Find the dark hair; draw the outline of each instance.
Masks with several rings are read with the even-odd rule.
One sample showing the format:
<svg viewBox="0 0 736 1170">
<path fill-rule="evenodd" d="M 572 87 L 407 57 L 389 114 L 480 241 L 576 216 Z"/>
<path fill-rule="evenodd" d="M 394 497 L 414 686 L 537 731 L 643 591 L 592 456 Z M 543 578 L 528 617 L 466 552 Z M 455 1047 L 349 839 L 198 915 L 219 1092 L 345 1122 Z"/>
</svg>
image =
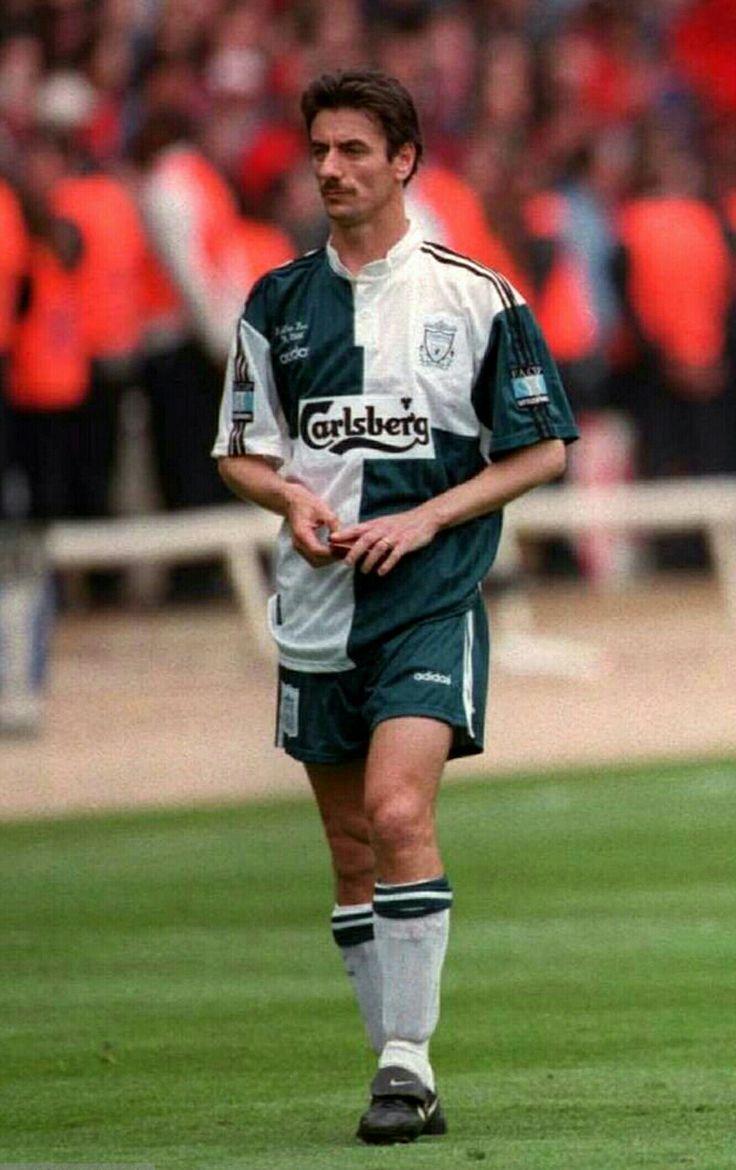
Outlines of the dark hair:
<svg viewBox="0 0 736 1170">
<path fill-rule="evenodd" d="M 410 94 L 398 80 L 378 70 L 355 70 L 323 75 L 311 83 L 301 97 L 301 109 L 308 133 L 316 116 L 321 110 L 346 108 L 360 110 L 372 118 L 382 129 L 387 142 L 388 159 L 392 159 L 400 148 L 408 143 L 415 147 L 414 165 L 403 185 L 407 184 L 416 171 L 423 153 L 423 145 L 416 108 Z"/>
<path fill-rule="evenodd" d="M 129 144 L 128 155 L 135 164 L 142 167 L 148 166 L 160 151 L 167 147 L 179 142 L 192 140 L 194 136 L 194 127 L 191 119 L 185 111 L 173 107 L 159 107 L 148 112 L 136 130 Z"/>
</svg>

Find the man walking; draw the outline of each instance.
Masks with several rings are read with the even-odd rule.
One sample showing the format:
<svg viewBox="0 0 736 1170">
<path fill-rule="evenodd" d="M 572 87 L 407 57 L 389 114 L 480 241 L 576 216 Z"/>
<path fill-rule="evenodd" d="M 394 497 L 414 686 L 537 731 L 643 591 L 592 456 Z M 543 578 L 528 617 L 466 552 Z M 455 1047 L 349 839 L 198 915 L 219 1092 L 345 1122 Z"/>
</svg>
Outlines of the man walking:
<svg viewBox="0 0 736 1170">
<path fill-rule="evenodd" d="M 270 600 L 269 623 L 280 653 L 277 744 L 303 762 L 320 809 L 335 872 L 336 902 L 331 921 L 378 1063 L 369 1106 L 359 1122 L 358 1137 L 369 1143 L 388 1144 L 446 1132 L 428 1047 L 439 1016 L 440 977 L 447 945 L 452 891 L 438 848 L 433 809 L 446 759 L 482 751 L 488 660 L 487 624 L 480 586 L 497 552 L 503 504 L 564 471 L 564 446 L 577 435 L 559 379 L 527 306 L 501 275 L 424 238 L 405 218 L 404 189 L 421 161 L 422 143 L 413 99 L 397 81 L 370 71 L 323 76 L 306 89 L 302 101 L 314 171 L 331 227 L 329 244 L 267 274 L 253 289 L 236 330 L 214 450 L 222 476 L 234 493 L 284 516 L 278 549 L 277 592 Z"/>
</svg>

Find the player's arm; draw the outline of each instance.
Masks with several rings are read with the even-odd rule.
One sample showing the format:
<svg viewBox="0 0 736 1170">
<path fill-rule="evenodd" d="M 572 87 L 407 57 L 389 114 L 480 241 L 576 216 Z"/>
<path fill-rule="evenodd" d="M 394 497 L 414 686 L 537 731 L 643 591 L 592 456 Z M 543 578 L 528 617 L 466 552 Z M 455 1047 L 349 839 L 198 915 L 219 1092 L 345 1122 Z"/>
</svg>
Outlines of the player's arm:
<svg viewBox="0 0 736 1170">
<path fill-rule="evenodd" d="M 334 562 L 333 554 L 320 538 L 319 530 L 326 528 L 331 531 L 339 527 L 338 519 L 322 500 L 301 484 L 285 479 L 265 456 L 246 455 L 224 456 L 218 459 L 218 470 L 224 482 L 235 495 L 244 500 L 251 501 L 285 518 L 290 528 L 295 549 L 315 568 Z"/>
<path fill-rule="evenodd" d="M 562 475 L 566 466 L 566 449 L 563 440 L 552 438 L 513 452 L 500 461 L 490 465 L 468 481 L 450 489 L 421 506 L 429 511 L 437 521 L 437 530 L 452 527 L 501 508 L 533 488 L 556 479 Z"/>
<path fill-rule="evenodd" d="M 499 509 L 528 490 L 559 477 L 566 467 L 565 445 L 578 435 L 559 376 L 533 314 L 509 285 L 505 285 L 505 305 L 494 313 L 484 355 L 471 390 L 471 400 L 479 422 L 490 436 L 489 465 L 472 478 L 404 513 L 378 518 L 332 535 L 335 541 L 344 541 L 347 563 L 385 576 L 404 555 L 428 544 L 442 529 L 452 527 Z"/>
<path fill-rule="evenodd" d="M 450 489 L 406 512 L 380 517 L 333 533 L 331 539 L 351 546 L 344 560 L 350 566 L 360 561 L 360 571 L 369 572 L 375 569 L 380 576 L 388 573 L 404 555 L 426 546 L 442 531 L 499 509 L 533 488 L 557 478 L 563 473 L 566 463 L 565 445 L 561 439 L 549 439 L 511 453 L 501 460 L 488 466 L 471 479 Z"/>
<path fill-rule="evenodd" d="M 227 366 L 217 437 L 212 452 L 223 480 L 233 493 L 242 499 L 254 502 L 284 517 L 291 530 L 294 547 L 314 568 L 333 562 L 333 556 L 320 538 L 320 529 L 338 527 L 337 519 L 323 501 L 301 484 L 290 479 L 278 470 L 291 459 L 291 440 L 274 381 L 264 310 L 264 282 L 258 282 L 238 323 Z"/>
</svg>

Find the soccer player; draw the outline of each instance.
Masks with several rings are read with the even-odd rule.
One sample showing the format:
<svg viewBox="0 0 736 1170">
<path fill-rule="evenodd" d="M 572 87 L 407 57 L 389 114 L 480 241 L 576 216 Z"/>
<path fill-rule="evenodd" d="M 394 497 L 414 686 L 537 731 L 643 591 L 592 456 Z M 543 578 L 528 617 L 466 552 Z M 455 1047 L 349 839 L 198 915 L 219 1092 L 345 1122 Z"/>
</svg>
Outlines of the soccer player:
<svg viewBox="0 0 736 1170">
<path fill-rule="evenodd" d="M 480 587 L 497 551 L 503 505 L 534 486 L 560 476 L 575 428 L 559 379 L 529 309 L 501 275 L 424 238 L 405 216 L 404 189 L 421 161 L 422 143 L 413 99 L 396 80 L 368 70 L 323 76 L 308 87 L 301 98 L 315 176 L 332 229 L 328 244 L 270 272 L 253 289 L 237 327 L 226 379 L 216 445 L 221 474 L 234 493 L 285 517 L 278 544 L 277 589 L 269 604 L 269 623 L 280 653 L 277 743 L 304 764 L 319 807 L 335 871 L 336 902 L 331 921 L 379 1065 L 357 1135 L 367 1143 L 388 1144 L 446 1132 L 428 1047 L 439 1016 L 439 992 L 453 893 L 439 851 L 433 810 L 446 759 L 482 751 L 488 656 L 486 615 Z"/>
</svg>

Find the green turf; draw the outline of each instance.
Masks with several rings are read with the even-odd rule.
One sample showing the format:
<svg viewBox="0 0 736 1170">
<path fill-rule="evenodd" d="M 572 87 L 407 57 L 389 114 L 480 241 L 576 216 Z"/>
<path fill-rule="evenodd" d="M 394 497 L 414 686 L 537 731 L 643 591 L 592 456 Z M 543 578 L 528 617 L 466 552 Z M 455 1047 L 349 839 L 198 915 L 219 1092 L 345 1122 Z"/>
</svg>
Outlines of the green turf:
<svg viewBox="0 0 736 1170">
<path fill-rule="evenodd" d="M 451 1170 L 482 1163 L 490 1170 L 728 1170 L 736 1167 L 736 1049 L 732 1016 L 736 1000 L 736 762 L 447 785 L 439 811 L 447 863 L 457 894 L 444 986 L 443 1017 L 433 1050 L 452 1131 L 443 1139 L 375 1151 L 355 1144 L 351 1137 L 372 1070 L 337 953 L 329 938 L 330 885 L 316 815 L 307 802 L 0 826 L 0 1163 L 135 1164 L 192 1170 L 396 1170 Z"/>
</svg>

